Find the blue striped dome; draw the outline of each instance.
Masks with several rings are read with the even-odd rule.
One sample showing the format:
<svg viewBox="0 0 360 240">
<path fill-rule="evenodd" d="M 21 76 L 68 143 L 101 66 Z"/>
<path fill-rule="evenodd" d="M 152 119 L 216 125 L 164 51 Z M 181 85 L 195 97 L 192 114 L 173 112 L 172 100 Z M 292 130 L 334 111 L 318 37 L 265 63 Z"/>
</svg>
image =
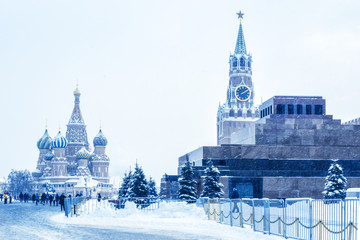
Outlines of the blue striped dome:
<svg viewBox="0 0 360 240">
<path fill-rule="evenodd" d="M 44 159 L 47 160 L 52 160 L 52 159 L 54 156 L 53 151 L 52 153 L 51 149 L 49 149 L 49 152 L 45 154 Z"/>
<path fill-rule="evenodd" d="M 79 159 L 88 159 L 90 156 L 90 152 L 86 150 L 87 149 L 83 146 L 76 154 L 76 157 Z"/>
<path fill-rule="evenodd" d="M 60 131 L 59 131 L 56 137 L 53 139 L 52 144 L 52 148 L 66 148 L 68 144 L 68 142 L 66 138 L 62 136 Z"/>
<path fill-rule="evenodd" d="M 98 134 L 95 137 L 93 141 L 94 146 L 106 146 L 107 144 L 107 140 L 103 133 L 102 134 L 102 130 L 100 129 Z"/>
<path fill-rule="evenodd" d="M 39 139 L 37 143 L 37 147 L 40 149 L 49 149 L 51 145 L 52 140 L 48 133 L 47 129 L 46 128 L 44 135 Z"/>
</svg>

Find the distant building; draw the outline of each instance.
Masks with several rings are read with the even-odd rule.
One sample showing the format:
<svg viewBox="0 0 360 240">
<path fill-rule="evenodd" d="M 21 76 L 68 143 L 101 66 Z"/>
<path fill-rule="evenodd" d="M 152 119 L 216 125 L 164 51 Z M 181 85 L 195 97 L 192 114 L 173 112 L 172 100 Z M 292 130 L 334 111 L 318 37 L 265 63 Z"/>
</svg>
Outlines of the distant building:
<svg viewBox="0 0 360 240">
<path fill-rule="evenodd" d="M 84 121 L 80 109 L 80 92 L 77 87 L 74 92 L 75 104 L 73 111 L 67 126 L 66 137 L 62 136 L 60 131 L 52 140 L 46 128 L 44 135 L 37 141 L 37 146 L 40 151 L 36 169 L 32 174 L 36 182 L 35 192 L 45 192 L 51 189 L 59 193 L 91 195 L 100 192 L 104 196 L 108 196 L 112 191 L 112 184 L 110 183 L 109 170 L 110 159 L 105 152 L 107 142 L 106 138 L 100 129 L 98 134 L 93 138 L 94 151 L 90 154 L 85 122 Z"/>
<path fill-rule="evenodd" d="M 202 183 L 205 169 L 210 162 L 219 169 L 221 176 L 220 180 L 224 186 L 225 197 L 230 197 L 233 188 L 237 189 L 241 197 L 268 198 L 287 198 L 302 197 L 323 198 L 322 194 L 328 169 L 333 159 L 343 166 L 344 175 L 348 180 L 348 187 L 360 187 L 360 119 L 353 120 L 343 124 L 326 113 L 326 101 L 320 96 L 275 96 L 261 104 L 258 108 L 253 106 L 251 96 L 253 89 L 251 74 L 251 56 L 247 56 L 241 22 L 235 53 L 229 57 L 236 62 L 230 65 L 230 73 L 229 88 L 226 104 L 219 107 L 217 118 L 218 146 L 203 146 L 180 157 L 178 164 L 178 175 L 172 175 L 172 180 L 180 175 L 181 169 L 187 158 L 193 164 L 194 174 L 198 184 L 198 194 L 202 193 Z M 170 178 L 162 177 L 162 187 L 171 188 L 176 183 L 168 184 Z M 245 81 L 235 83 L 233 76 L 237 76 Z M 172 193 L 173 189 L 162 189 L 163 192 Z M 249 62 L 242 63 L 242 57 Z M 176 197 L 170 193 L 170 197 Z"/>
</svg>

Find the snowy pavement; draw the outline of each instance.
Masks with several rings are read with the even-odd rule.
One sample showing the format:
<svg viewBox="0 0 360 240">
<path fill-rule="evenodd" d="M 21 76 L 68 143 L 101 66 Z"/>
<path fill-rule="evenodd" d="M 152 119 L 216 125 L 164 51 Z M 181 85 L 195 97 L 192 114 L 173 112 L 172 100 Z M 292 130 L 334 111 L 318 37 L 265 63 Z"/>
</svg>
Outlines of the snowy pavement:
<svg viewBox="0 0 360 240">
<path fill-rule="evenodd" d="M 192 205 L 188 205 L 181 203 L 166 205 L 162 205 L 159 209 L 149 212 L 141 212 L 130 205 L 128 209 L 116 211 L 106 206 L 90 214 L 84 214 L 78 217 L 67 218 L 60 212 L 60 208 L 40 205 L 37 206 L 31 203 L 24 204 L 16 203 L 5 205 L 0 202 L 0 239 L 70 239 L 74 240 L 79 239 L 132 239 L 136 240 L 149 239 L 163 240 L 182 239 L 219 239 L 230 240 L 234 239 L 259 240 L 279 240 L 283 238 L 256 233 L 251 230 L 228 226 L 219 224 L 213 221 L 209 221 L 204 214 L 203 210 Z"/>
</svg>

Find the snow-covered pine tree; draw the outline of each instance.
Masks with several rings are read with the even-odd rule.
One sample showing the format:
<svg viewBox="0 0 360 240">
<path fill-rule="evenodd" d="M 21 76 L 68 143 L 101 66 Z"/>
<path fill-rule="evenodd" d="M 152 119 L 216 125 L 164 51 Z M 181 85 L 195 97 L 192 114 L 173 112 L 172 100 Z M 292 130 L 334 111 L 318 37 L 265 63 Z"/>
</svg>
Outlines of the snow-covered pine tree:
<svg viewBox="0 0 360 240">
<path fill-rule="evenodd" d="M 136 163 L 135 170 L 132 176 L 132 179 L 130 184 L 129 195 L 131 197 L 147 197 L 148 195 L 147 187 L 147 183 L 144 172 L 143 171 L 141 167 Z"/>
<path fill-rule="evenodd" d="M 179 198 L 187 201 L 188 203 L 195 202 L 197 198 L 196 190 L 195 185 L 196 187 L 196 181 L 193 179 L 194 175 L 193 170 L 191 164 L 188 159 L 187 159 L 184 166 L 181 169 L 181 176 L 179 180 L 179 186 L 180 184 L 179 193 Z"/>
<path fill-rule="evenodd" d="M 149 181 L 148 182 L 147 189 L 149 198 L 150 197 L 156 197 L 158 196 L 157 192 L 156 185 L 155 181 L 150 177 Z"/>
<path fill-rule="evenodd" d="M 204 187 L 201 197 L 215 198 L 219 198 L 223 196 L 225 194 L 224 193 L 222 189 L 223 185 L 219 182 L 220 178 L 220 173 L 218 169 L 212 165 L 211 161 L 209 164 L 210 166 L 205 169 L 205 177 L 203 185 Z"/>
<path fill-rule="evenodd" d="M 125 198 L 129 197 L 129 190 L 132 178 L 132 173 L 131 169 L 127 175 L 126 171 L 124 175 L 123 181 L 119 190 L 119 198 Z"/>
<path fill-rule="evenodd" d="M 326 199 L 344 199 L 346 196 L 346 189 L 347 180 L 344 176 L 342 167 L 334 161 L 331 165 L 328 171 L 328 175 L 326 178 L 325 189 L 323 192 L 325 200 Z"/>
</svg>

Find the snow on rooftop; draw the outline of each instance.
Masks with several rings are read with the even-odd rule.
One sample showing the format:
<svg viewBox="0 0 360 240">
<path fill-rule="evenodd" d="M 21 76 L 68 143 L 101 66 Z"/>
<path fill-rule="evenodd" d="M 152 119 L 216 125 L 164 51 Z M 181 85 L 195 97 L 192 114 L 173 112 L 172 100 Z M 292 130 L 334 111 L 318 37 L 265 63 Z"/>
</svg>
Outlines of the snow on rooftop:
<svg viewBox="0 0 360 240">
<path fill-rule="evenodd" d="M 350 192 L 360 192 L 360 188 L 349 188 L 345 191 Z"/>
</svg>

